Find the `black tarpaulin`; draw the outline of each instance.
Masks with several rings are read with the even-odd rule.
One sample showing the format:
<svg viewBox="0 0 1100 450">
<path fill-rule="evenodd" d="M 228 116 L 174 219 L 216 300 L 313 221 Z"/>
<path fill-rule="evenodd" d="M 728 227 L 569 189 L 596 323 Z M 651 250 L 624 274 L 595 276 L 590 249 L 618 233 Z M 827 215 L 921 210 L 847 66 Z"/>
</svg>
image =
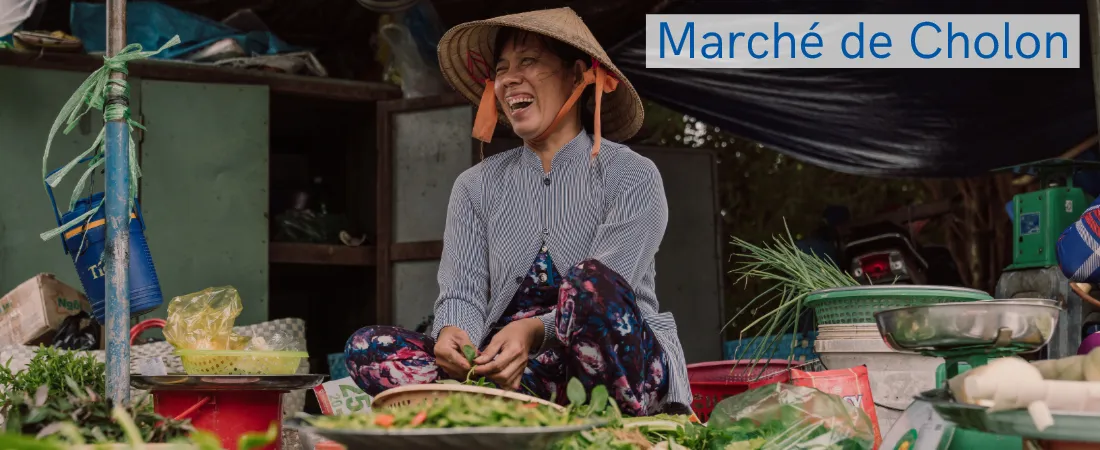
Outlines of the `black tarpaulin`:
<svg viewBox="0 0 1100 450">
<path fill-rule="evenodd" d="M 934 13 L 1037 14 L 1080 14 L 1082 40 L 1080 69 L 917 69 L 859 70 L 645 69 L 645 30 L 611 49 L 611 56 L 642 96 L 732 133 L 808 162 L 842 172 L 875 176 L 917 176 L 932 177 L 980 175 L 996 168 L 1057 156 L 1097 133 L 1086 0 L 991 1 L 987 0 L 917 1 L 766 0 L 680 1 L 661 13 L 676 14 L 887 14 Z"/>
</svg>

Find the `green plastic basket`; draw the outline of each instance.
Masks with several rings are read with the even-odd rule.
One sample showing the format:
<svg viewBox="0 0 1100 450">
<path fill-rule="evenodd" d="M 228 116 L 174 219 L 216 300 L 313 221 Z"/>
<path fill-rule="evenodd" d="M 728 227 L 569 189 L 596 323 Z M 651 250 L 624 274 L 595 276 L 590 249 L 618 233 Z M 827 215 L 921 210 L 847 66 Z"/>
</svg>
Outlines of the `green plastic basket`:
<svg viewBox="0 0 1100 450">
<path fill-rule="evenodd" d="M 814 309 L 818 325 L 867 324 L 877 323 L 873 313 L 889 309 L 945 303 L 991 300 L 991 296 L 983 291 L 947 286 L 934 286 L 906 285 L 904 286 L 864 286 L 837 288 L 821 290 L 810 293 L 805 300 L 805 305 Z"/>
</svg>

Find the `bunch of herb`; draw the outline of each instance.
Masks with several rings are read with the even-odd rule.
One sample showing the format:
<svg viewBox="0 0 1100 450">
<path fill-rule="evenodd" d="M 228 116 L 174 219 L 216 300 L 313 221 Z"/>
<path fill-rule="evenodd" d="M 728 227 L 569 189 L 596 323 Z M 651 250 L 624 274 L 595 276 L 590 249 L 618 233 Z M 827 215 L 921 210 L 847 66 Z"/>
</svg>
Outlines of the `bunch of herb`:
<svg viewBox="0 0 1100 450">
<path fill-rule="evenodd" d="M 773 243 L 757 245 L 736 237 L 732 237 L 732 244 L 742 249 L 743 253 L 735 253 L 734 257 L 741 260 L 740 264 L 731 271 L 739 276 L 738 283 L 754 278 L 772 285 L 745 305 L 726 325 L 728 327 L 744 314 L 748 313 L 757 318 L 740 330 L 740 341 L 744 342 L 745 333 L 760 325 L 764 328 L 759 335 L 762 341 L 751 355 L 737 348 L 734 359 L 761 360 L 775 351 L 783 335 L 796 333 L 799 318 L 805 309 L 804 302 L 809 294 L 817 290 L 842 287 L 859 286 L 858 281 L 842 270 L 827 257 L 823 258 L 799 249 L 784 220 L 786 234 L 773 236 Z M 792 350 L 788 363 L 793 359 L 796 340 L 791 340 Z M 757 317 L 757 311 L 771 307 L 772 309 Z"/>
<path fill-rule="evenodd" d="M 475 360 L 477 356 L 477 351 L 472 345 L 464 345 L 462 348 L 463 353 L 470 367 L 465 380 L 461 382 L 454 380 L 439 380 L 438 383 L 443 384 L 459 384 L 478 387 L 495 388 L 499 388 L 496 384 L 490 381 L 486 377 L 472 378 L 476 368 Z M 537 397 L 533 391 L 525 385 L 521 386 L 531 395 Z"/>
<path fill-rule="evenodd" d="M 66 378 L 64 392 L 53 392 L 46 383 L 31 392 L 7 393 L 10 404 L 6 412 L 5 431 L 41 437 L 49 436 L 66 429 L 65 423 L 78 423 L 73 434 L 78 435 L 86 442 L 99 443 L 117 443 L 127 438 L 129 434 L 123 423 L 117 420 L 114 403 L 88 386 L 81 386 L 71 378 Z M 165 418 L 152 412 L 147 395 L 131 407 L 121 409 L 133 421 L 137 435 L 143 442 L 162 443 L 181 438 L 194 431 L 189 421 L 181 421 Z"/>
<path fill-rule="evenodd" d="M 58 422 L 38 435 L 29 435 L 9 432 L 0 434 L 0 448 L 7 449 L 40 450 L 64 450 L 89 443 L 78 426 L 70 422 Z M 166 444 L 174 444 L 172 448 L 182 450 L 224 450 L 217 436 L 207 431 L 195 430 L 186 437 L 173 438 Z M 112 410 L 112 417 L 124 431 L 125 439 L 112 443 L 129 444 L 131 449 L 141 450 L 145 444 L 137 421 L 123 408 L 115 406 Z M 278 426 L 274 423 L 263 433 L 252 432 L 244 433 L 238 441 L 238 450 L 255 450 L 273 443 L 278 437 Z"/>
<path fill-rule="evenodd" d="M 77 352 L 60 351 L 51 347 L 40 346 L 25 369 L 16 373 L 10 369 L 10 358 L 0 369 L 0 407 L 10 406 L 13 400 L 21 398 L 26 394 L 33 394 L 42 386 L 47 386 L 50 395 L 62 395 L 68 392 L 67 379 L 72 379 L 78 386 L 84 386 L 101 395 L 105 392 L 106 381 L 105 377 L 106 369 L 104 364 L 91 355 Z"/>
</svg>

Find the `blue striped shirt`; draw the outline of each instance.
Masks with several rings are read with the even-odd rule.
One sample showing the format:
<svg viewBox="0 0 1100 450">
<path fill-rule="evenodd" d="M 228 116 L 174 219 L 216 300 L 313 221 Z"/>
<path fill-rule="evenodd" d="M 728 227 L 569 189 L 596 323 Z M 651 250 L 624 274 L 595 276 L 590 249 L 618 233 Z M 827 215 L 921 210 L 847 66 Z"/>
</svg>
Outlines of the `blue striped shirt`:
<svg viewBox="0 0 1100 450">
<path fill-rule="evenodd" d="M 1066 277 L 1072 281 L 1084 283 L 1100 283 L 1100 197 L 1083 213 L 1081 218 L 1066 229 L 1058 239 L 1056 247 L 1057 255 L 1060 267 Z"/>
<path fill-rule="evenodd" d="M 454 184 L 448 207 L 443 252 L 438 275 L 440 294 L 435 304 L 433 338 L 446 326 L 455 326 L 467 332 L 474 343 L 480 343 L 504 312 L 541 247 L 545 244 L 561 273 L 587 259 L 596 259 L 622 276 L 634 290 L 643 321 L 649 325 L 666 356 L 669 368 L 670 388 L 666 401 L 690 406 L 692 401 L 683 351 L 671 312 L 660 313 L 655 293 L 655 256 L 668 223 L 668 209 L 661 176 L 653 162 L 622 145 L 603 140 L 597 162 L 589 162 L 593 140 L 583 131 L 553 156 L 550 173 L 545 172 L 539 156 L 524 146 L 492 156 L 462 173 Z M 545 333 L 544 347 L 556 342 L 555 311 L 542 316 Z"/>
</svg>

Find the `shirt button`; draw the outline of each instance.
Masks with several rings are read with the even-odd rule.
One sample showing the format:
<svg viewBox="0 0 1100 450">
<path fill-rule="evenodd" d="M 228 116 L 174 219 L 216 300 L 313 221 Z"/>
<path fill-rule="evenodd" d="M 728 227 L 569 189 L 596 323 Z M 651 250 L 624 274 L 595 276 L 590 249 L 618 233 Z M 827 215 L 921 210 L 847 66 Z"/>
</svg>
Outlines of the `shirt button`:
<svg viewBox="0 0 1100 450">
<path fill-rule="evenodd" d="M 550 178 L 544 178 L 543 183 L 544 185 L 548 186 L 552 183 L 551 182 Z"/>
<path fill-rule="evenodd" d="M 515 280 L 516 283 L 518 284 L 522 283 L 523 279 L 523 277 L 516 277 Z"/>
</svg>

